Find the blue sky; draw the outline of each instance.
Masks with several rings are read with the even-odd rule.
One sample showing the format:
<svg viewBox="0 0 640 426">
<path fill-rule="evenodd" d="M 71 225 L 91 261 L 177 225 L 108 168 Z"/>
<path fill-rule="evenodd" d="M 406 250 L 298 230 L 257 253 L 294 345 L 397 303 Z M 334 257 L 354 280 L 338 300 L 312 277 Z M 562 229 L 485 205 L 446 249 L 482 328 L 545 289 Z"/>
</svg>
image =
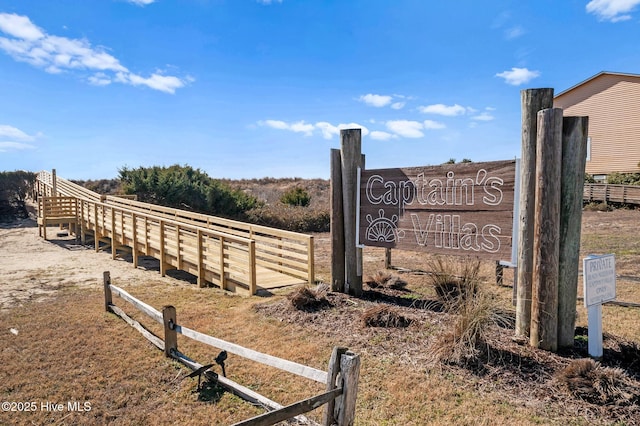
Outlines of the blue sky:
<svg viewBox="0 0 640 426">
<path fill-rule="evenodd" d="M 525 88 L 552 87 L 558 93 L 604 70 L 640 74 L 640 0 L 437 1 L 417 0 L 28 0 L 0 0 L 0 170 L 56 170 L 60 176 L 72 179 L 116 178 L 120 167 L 187 164 L 220 178 L 286 177 L 329 178 L 329 149 L 339 147 L 339 128 L 361 126 L 368 169 L 439 164 L 451 158 L 484 161 L 509 159 L 520 156 L 520 91 Z"/>
</svg>

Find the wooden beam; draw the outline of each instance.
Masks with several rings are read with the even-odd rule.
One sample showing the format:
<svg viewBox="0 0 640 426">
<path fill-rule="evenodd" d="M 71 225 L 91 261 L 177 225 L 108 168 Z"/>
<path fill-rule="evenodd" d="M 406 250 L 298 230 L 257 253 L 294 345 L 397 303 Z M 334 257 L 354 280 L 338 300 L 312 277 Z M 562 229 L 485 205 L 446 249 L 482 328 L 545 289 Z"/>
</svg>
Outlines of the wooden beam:
<svg viewBox="0 0 640 426">
<path fill-rule="evenodd" d="M 157 310 L 149 305 L 137 299 L 132 296 L 127 292 L 117 286 L 111 285 L 112 292 L 117 294 L 117 295 L 125 300 L 130 303 L 139 310 L 149 316 L 157 322 L 161 324 L 164 324 L 163 314 Z"/>
<path fill-rule="evenodd" d="M 207 335 L 180 325 L 176 325 L 176 332 L 192 339 L 239 356 L 267 365 L 322 383 L 326 383 L 328 375 L 323 371 L 297 363 L 259 352 Z"/>
<path fill-rule="evenodd" d="M 588 117 L 564 117 L 562 127 L 561 207 L 560 218 L 559 274 L 558 289 L 558 347 L 573 347 L 575 332 L 576 311 L 581 231 L 582 210 L 588 129 Z"/>
<path fill-rule="evenodd" d="M 532 285 L 531 327 L 530 342 L 531 346 L 555 352 L 558 346 L 558 293 L 560 217 L 562 136 L 562 108 L 544 109 L 538 113 L 536 179 L 536 198 L 534 232 L 534 242 Z"/>
<path fill-rule="evenodd" d="M 340 131 L 341 143 L 341 165 L 344 220 L 345 252 L 345 289 L 347 293 L 357 296 L 362 296 L 362 274 L 358 275 L 358 257 L 356 245 L 356 205 L 358 188 L 357 181 L 358 168 L 361 167 L 362 158 L 361 149 L 361 129 L 344 129 Z"/>
<path fill-rule="evenodd" d="M 521 91 L 522 127 L 522 139 L 519 210 L 519 227 L 517 268 L 516 328 L 516 335 L 525 337 L 530 335 L 533 259 L 533 241 L 535 205 L 535 185 L 537 130 L 537 112 L 553 106 L 553 89 L 549 88 L 542 89 L 529 89 Z"/>
<path fill-rule="evenodd" d="M 233 426 L 270 426 L 282 421 L 292 418 L 296 416 L 313 410 L 333 400 L 342 393 L 342 389 L 336 388 L 331 390 L 304 400 L 299 401 L 277 410 L 268 412 L 240 422 L 233 424 Z"/>
<path fill-rule="evenodd" d="M 145 328 L 137 321 L 131 318 L 120 308 L 112 304 L 111 308 L 112 312 L 122 318 L 126 322 L 141 333 L 144 337 L 161 350 L 165 349 L 164 348 L 164 342 L 158 337 L 153 334 Z"/>
<path fill-rule="evenodd" d="M 330 160 L 331 167 L 330 188 L 331 195 L 330 204 L 331 260 L 331 289 L 335 292 L 344 292 L 345 272 L 344 212 L 343 207 L 342 182 L 341 159 L 341 153 L 339 149 L 332 149 Z"/>
</svg>

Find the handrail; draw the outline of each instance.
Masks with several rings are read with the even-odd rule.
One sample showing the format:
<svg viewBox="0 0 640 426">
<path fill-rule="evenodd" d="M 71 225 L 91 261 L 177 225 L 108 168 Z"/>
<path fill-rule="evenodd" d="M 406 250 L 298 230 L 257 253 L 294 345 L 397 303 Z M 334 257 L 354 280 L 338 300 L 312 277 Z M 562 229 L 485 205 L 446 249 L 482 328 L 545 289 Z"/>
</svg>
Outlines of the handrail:
<svg viewBox="0 0 640 426">
<path fill-rule="evenodd" d="M 585 184 L 583 192 L 583 200 L 588 202 L 595 201 L 600 201 L 605 203 L 612 202 L 640 205 L 640 185 L 601 184 Z"/>
</svg>

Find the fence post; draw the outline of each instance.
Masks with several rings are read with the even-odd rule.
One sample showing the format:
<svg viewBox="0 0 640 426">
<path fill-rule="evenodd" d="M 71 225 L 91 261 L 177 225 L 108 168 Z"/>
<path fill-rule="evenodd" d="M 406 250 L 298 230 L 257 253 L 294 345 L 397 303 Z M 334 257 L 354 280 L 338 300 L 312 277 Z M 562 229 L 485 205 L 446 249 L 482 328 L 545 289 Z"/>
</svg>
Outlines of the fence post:
<svg viewBox="0 0 640 426">
<path fill-rule="evenodd" d="M 558 285 L 559 263 L 559 239 L 560 225 L 562 142 L 562 108 L 544 109 L 538 113 L 538 131 L 536 177 L 534 239 L 530 341 L 531 346 L 556 352 L 558 344 Z"/>
<path fill-rule="evenodd" d="M 104 271 L 103 274 L 103 282 L 105 298 L 105 309 L 107 312 L 111 312 L 110 304 L 111 306 L 112 304 L 112 294 L 110 286 L 111 284 L 110 272 L 108 271 Z"/>
<path fill-rule="evenodd" d="M 501 261 L 496 261 L 496 284 L 500 286 L 503 285 L 503 280 L 504 266 L 499 262 Z"/>
<path fill-rule="evenodd" d="M 308 281 L 309 285 L 315 284 L 315 268 L 314 261 L 315 257 L 314 250 L 314 237 L 309 235 L 308 241 L 308 245 L 307 249 L 308 257 L 307 261 L 308 263 L 307 268 L 308 266 Z"/>
<path fill-rule="evenodd" d="M 360 363 L 360 356 L 348 351 L 340 357 L 340 369 L 343 393 L 338 400 L 339 402 L 336 408 L 337 415 L 336 416 L 338 426 L 350 426 L 354 424 L 355 416 L 355 411 L 359 377 Z"/>
<path fill-rule="evenodd" d="M 171 357 L 172 355 L 172 351 L 177 351 L 177 334 L 175 330 L 175 327 L 177 323 L 176 316 L 176 310 L 174 306 L 167 305 L 169 306 L 164 306 L 162 310 L 164 327 L 165 347 L 164 351 L 166 356 Z"/>
<path fill-rule="evenodd" d="M 257 290 L 256 264 L 256 249 L 255 240 L 249 240 L 249 259 L 248 257 L 249 263 L 249 287 L 250 295 L 256 294 Z"/>
<path fill-rule="evenodd" d="M 391 259 L 391 248 L 386 247 L 385 250 L 384 265 L 385 269 L 390 269 L 391 267 L 392 260 Z"/>
<path fill-rule="evenodd" d="M 347 348 L 339 347 L 334 347 L 329 363 L 329 365 L 326 390 L 329 391 L 336 388 L 336 381 L 337 377 L 340 372 L 340 364 L 342 355 L 347 354 Z M 337 423 L 335 409 L 336 401 L 335 399 L 328 402 L 324 413 L 323 422 L 323 426 L 331 426 Z"/>
</svg>

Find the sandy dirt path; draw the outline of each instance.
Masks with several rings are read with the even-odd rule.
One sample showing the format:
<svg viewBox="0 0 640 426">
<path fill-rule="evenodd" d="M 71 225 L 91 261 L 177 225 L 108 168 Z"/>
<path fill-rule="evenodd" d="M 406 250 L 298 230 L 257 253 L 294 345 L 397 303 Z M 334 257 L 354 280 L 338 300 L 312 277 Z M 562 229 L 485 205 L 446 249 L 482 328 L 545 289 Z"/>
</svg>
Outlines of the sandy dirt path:
<svg viewBox="0 0 640 426">
<path fill-rule="evenodd" d="M 110 251 L 96 253 L 92 246 L 84 246 L 76 242 L 74 237 L 56 235 L 61 231 L 56 227 L 49 227 L 47 232 L 49 239 L 45 240 L 38 236 L 38 229 L 34 220 L 26 219 L 7 224 L 0 224 L 0 312 L 33 300 L 40 301 L 45 300 L 59 290 L 66 288 L 91 286 L 97 288 L 103 286 L 103 271 L 110 271 L 113 284 L 124 283 L 128 286 L 139 284 L 153 280 L 175 285 L 190 285 L 184 281 L 167 276 L 162 278 L 158 273 L 154 262 L 141 262 L 143 266 L 134 268 L 129 258 L 112 260 Z"/>
</svg>

